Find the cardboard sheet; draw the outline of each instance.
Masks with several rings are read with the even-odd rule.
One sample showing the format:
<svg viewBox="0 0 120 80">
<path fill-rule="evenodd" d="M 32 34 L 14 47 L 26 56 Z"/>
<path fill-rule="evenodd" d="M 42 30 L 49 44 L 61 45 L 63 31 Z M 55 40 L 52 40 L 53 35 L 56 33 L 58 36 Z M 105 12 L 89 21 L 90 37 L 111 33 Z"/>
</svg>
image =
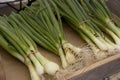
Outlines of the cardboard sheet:
<svg viewBox="0 0 120 80">
<path fill-rule="evenodd" d="M 4 66 L 3 68 L 3 63 L 1 55 L 0 56 L 0 80 L 5 80 L 6 76 L 5 75 Z"/>
</svg>

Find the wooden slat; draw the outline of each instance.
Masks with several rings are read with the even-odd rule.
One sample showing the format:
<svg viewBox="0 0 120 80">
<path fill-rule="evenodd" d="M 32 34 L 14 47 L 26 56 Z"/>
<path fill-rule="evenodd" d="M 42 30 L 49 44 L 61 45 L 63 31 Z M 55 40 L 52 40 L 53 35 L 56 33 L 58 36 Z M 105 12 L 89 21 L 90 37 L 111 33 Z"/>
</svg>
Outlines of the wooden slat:
<svg viewBox="0 0 120 80">
<path fill-rule="evenodd" d="M 120 54 L 115 55 L 113 56 L 98 62 L 82 69 L 83 70 L 79 70 L 67 77 L 67 79 L 72 80 L 102 80 L 104 78 L 116 73 L 116 72 L 120 72 Z"/>
<path fill-rule="evenodd" d="M 5 76 L 4 67 L 3 69 L 2 59 L 0 55 L 0 80 L 6 80 Z"/>
</svg>

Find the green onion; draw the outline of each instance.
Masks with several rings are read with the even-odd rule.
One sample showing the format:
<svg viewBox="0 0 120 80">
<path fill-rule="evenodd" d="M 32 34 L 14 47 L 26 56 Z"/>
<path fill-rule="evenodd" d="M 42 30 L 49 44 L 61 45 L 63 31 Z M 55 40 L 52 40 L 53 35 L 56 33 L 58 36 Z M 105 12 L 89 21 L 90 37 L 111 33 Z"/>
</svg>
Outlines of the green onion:
<svg viewBox="0 0 120 80">
<path fill-rule="evenodd" d="M 70 0 L 72 1 L 66 0 L 53 0 L 54 2 L 57 6 L 59 10 L 61 15 L 70 26 L 79 33 L 82 37 L 90 46 L 94 53 L 96 57 L 97 58 L 101 59 L 106 57 L 106 55 L 109 55 L 105 52 L 111 53 L 112 51 L 113 53 L 116 48 L 116 44 L 107 38 L 106 36 L 95 23 L 92 22 L 91 19 L 84 9 L 82 7 L 78 0 Z M 102 56 L 101 58 L 98 54 L 102 55 Z M 87 10 L 89 10 L 86 7 L 84 8 Z M 94 48 L 93 46 L 94 43 Z M 84 0 L 80 0 L 82 1 Z M 96 52 L 97 51 L 99 52 Z"/>
<path fill-rule="evenodd" d="M 31 44 L 31 43 L 26 42 L 30 40 L 27 40 L 25 35 L 22 31 L 22 30 L 18 28 L 14 28 L 14 33 L 13 30 L 11 31 L 7 28 L 11 26 L 7 26 L 7 25 L 2 23 L 2 26 L 1 24 L 0 29 L 3 33 L 3 34 L 8 40 L 9 41 L 17 48 L 20 50 L 21 54 L 21 55 L 25 56 L 29 55 L 29 57 L 33 63 L 36 68 L 36 70 L 37 70 L 39 75 L 43 74 L 44 72 L 43 67 L 42 66 L 32 53 L 32 52 L 35 53 L 35 51 L 36 51 L 34 46 L 32 45 Z M 11 27 L 11 29 L 13 29 L 12 26 L 18 26 L 16 24 L 12 24 Z"/>
<path fill-rule="evenodd" d="M 6 37 L 3 37 L 0 33 L 0 46 L 2 47 L 7 51 L 13 56 L 18 59 L 25 64 L 28 68 L 30 73 L 31 79 L 32 80 L 40 80 L 40 78 L 37 73 L 34 67 L 29 58 L 22 56 L 15 47 L 8 42 L 5 38 Z"/>
<path fill-rule="evenodd" d="M 0 29 L 3 35 L 4 36 L 5 36 L 8 41 L 20 52 L 22 56 L 27 57 L 29 57 L 31 61 L 35 67 L 35 68 L 37 72 L 40 76 L 44 73 L 44 69 L 45 71 L 45 72 L 51 75 L 53 75 L 59 70 L 59 66 L 55 63 L 50 61 L 46 58 L 42 56 L 40 52 L 38 50 L 36 45 L 33 40 L 28 36 L 30 35 L 28 35 L 20 28 L 19 27 L 15 22 L 10 19 L 10 17 L 8 17 L 4 16 L 1 20 L 1 24 Z M 12 16 L 11 14 L 10 16 Z M 54 67 L 51 67 L 52 66 Z"/>
<path fill-rule="evenodd" d="M 38 1 L 40 5 L 38 6 L 37 7 L 37 8 L 33 6 L 28 7 L 27 6 L 25 10 L 20 12 L 20 15 L 18 14 L 13 13 L 10 17 L 10 20 L 12 20 L 21 28 L 35 41 L 41 46 L 54 53 L 55 53 L 55 54 L 60 56 L 63 68 L 65 68 L 70 64 L 74 63 L 76 59 L 76 55 L 81 55 L 81 49 L 74 46 L 67 41 L 64 35 L 62 27 L 62 23 L 60 18 L 61 18 L 59 14 L 59 12 L 56 6 L 52 1 L 50 2 L 53 6 L 52 7 L 48 4 L 47 0 L 43 0 L 41 1 L 42 0 Z M 53 14 L 56 13 L 56 16 Z M 21 22 L 22 24 L 18 23 Z"/>
<path fill-rule="evenodd" d="M 113 15 L 112 14 L 107 7 L 106 2 L 105 4 L 105 0 L 91 0 L 87 1 L 79 0 L 79 2 L 83 7 L 85 10 L 87 14 L 91 16 L 91 20 L 103 31 L 109 35 L 114 41 L 116 44 L 118 48 L 117 50 L 119 51 L 120 49 L 119 50 L 120 42 L 120 36 L 119 33 L 120 35 L 119 29 L 120 31 L 119 25 L 120 27 L 119 22 L 117 22 L 114 18 L 113 20 Z"/>
</svg>

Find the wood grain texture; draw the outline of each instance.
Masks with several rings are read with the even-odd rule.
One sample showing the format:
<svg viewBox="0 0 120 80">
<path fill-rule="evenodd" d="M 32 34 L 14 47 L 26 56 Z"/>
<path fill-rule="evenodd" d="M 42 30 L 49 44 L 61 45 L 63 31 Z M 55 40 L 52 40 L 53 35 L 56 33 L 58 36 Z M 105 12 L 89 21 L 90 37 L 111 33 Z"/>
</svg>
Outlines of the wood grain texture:
<svg viewBox="0 0 120 80">
<path fill-rule="evenodd" d="M 1 54 L 0 56 L 0 80 L 6 80 L 5 74 L 2 61 Z"/>
</svg>

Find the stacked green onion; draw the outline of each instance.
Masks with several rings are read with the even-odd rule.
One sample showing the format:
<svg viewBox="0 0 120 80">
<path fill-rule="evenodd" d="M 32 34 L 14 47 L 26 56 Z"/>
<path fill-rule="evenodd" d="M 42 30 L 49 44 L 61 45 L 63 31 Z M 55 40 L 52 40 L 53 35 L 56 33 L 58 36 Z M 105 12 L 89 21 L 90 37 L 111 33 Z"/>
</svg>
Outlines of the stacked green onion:
<svg viewBox="0 0 120 80">
<path fill-rule="evenodd" d="M 92 21 L 90 17 L 86 12 L 82 6 L 81 5 L 79 0 L 70 0 L 72 1 L 66 0 L 53 0 L 54 2 L 57 6 L 59 10 L 61 15 L 69 25 L 81 35 L 81 36 L 88 44 L 93 51 L 95 55 L 96 59 L 102 59 L 108 56 L 109 53 L 113 53 L 116 49 L 117 48 L 119 47 L 107 37 L 97 25 L 93 22 Z M 97 0 L 83 0 L 86 1 L 86 2 L 89 1 L 95 1 Z M 82 0 L 80 0 L 82 1 L 84 1 Z"/>
<path fill-rule="evenodd" d="M 42 75 L 44 72 L 49 74 L 50 75 L 55 75 L 55 73 L 59 70 L 59 66 L 55 63 L 48 60 L 48 59 L 41 55 L 41 54 L 38 50 L 36 45 L 32 39 L 26 34 L 28 33 L 26 33 L 12 20 L 8 17 L 5 16 L 0 18 L 0 41 L 1 39 L 0 46 L 1 46 L 6 50 L 12 55 L 21 61 L 25 64 L 26 64 L 29 69 L 29 70 L 31 74 L 31 79 L 34 80 L 40 80 L 39 76 L 43 76 Z M 12 16 L 12 15 L 13 14 L 9 15 Z"/>
</svg>

